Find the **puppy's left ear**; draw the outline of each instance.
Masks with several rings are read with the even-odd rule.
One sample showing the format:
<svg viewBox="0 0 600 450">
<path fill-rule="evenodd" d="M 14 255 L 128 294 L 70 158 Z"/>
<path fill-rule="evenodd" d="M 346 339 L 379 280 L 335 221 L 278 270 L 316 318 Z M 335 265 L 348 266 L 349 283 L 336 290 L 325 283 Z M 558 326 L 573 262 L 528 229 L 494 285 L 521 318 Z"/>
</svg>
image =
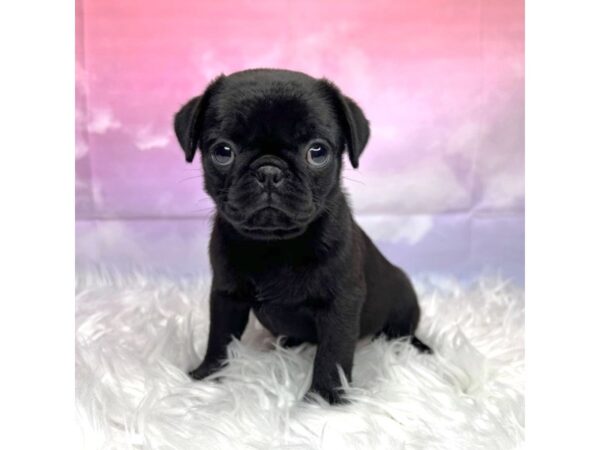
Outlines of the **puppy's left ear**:
<svg viewBox="0 0 600 450">
<path fill-rule="evenodd" d="M 207 88 L 203 94 L 195 97 L 188 101 L 176 114 L 174 120 L 174 129 L 179 143 L 184 151 L 187 162 L 192 162 L 196 151 L 198 149 L 201 139 L 201 132 L 204 113 L 207 107 L 210 98 L 217 86 L 224 77 L 222 76 L 212 82 Z"/>
<path fill-rule="evenodd" d="M 339 117 L 343 129 L 350 161 L 354 169 L 358 168 L 359 162 L 359 158 L 365 147 L 369 139 L 370 133 L 369 123 L 362 110 L 353 99 L 343 95 L 339 89 L 334 84 L 327 80 L 323 79 L 322 81 L 331 96 Z"/>
</svg>

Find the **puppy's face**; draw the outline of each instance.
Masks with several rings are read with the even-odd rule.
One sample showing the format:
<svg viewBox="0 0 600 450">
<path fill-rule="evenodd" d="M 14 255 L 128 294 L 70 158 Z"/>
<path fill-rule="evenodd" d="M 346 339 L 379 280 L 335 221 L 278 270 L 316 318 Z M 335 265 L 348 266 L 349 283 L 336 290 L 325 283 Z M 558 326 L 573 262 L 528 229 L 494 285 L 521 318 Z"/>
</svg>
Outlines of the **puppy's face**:
<svg viewBox="0 0 600 450">
<path fill-rule="evenodd" d="M 318 80 L 297 72 L 261 69 L 241 72 L 215 80 L 202 95 L 191 100 L 176 114 L 175 129 L 188 161 L 192 160 L 197 148 L 201 149 L 206 191 L 214 200 L 221 216 L 230 223 L 244 236 L 259 240 L 288 239 L 302 234 L 310 223 L 325 211 L 334 193 L 338 191 L 342 152 L 347 148 L 352 164 L 357 167 L 358 158 L 368 138 L 368 124 L 362 112 L 354 102 L 341 94 L 337 88 L 325 80 Z"/>
</svg>

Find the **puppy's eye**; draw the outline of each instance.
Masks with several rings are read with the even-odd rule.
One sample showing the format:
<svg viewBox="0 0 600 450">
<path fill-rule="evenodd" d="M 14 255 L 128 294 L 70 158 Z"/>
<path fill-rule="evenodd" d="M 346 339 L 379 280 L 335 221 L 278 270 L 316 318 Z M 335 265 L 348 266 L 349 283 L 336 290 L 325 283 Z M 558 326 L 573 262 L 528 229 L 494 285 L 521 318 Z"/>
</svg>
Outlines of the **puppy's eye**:
<svg viewBox="0 0 600 450">
<path fill-rule="evenodd" d="M 324 166 L 328 162 L 330 158 L 330 154 L 327 148 L 323 145 L 319 143 L 314 143 L 308 147 L 306 158 L 309 164 L 316 167 L 320 167 Z"/>
<path fill-rule="evenodd" d="M 231 164 L 234 160 L 235 154 L 231 146 L 225 143 L 221 143 L 216 145 L 211 152 L 211 157 L 215 164 L 222 166 L 226 166 Z"/>
</svg>

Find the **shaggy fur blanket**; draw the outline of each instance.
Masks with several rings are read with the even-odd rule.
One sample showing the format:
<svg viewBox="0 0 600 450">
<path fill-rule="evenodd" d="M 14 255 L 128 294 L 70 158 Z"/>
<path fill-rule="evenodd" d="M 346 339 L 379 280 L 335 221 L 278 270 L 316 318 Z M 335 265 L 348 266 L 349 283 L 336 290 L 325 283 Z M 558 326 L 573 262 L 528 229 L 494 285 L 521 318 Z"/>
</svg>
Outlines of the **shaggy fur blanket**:
<svg viewBox="0 0 600 450">
<path fill-rule="evenodd" d="M 314 346 L 306 345 L 286 350 L 252 318 L 244 337 L 229 346 L 229 365 L 219 373 L 220 380 L 212 378 L 196 383 L 185 374 L 201 361 L 207 340 L 209 279 L 186 279 L 136 273 L 127 276 L 99 271 L 79 273 L 76 290 L 76 395 L 78 419 L 86 448 L 127 449 L 387 449 L 510 449 L 522 446 L 524 431 L 524 307 L 523 290 L 500 280 L 483 279 L 469 286 L 446 281 L 417 283 L 424 315 L 417 335 L 434 349 L 435 355 L 420 354 L 404 340 L 362 340 L 356 352 L 352 385 L 346 389 L 353 403 L 339 406 L 300 401 L 310 383 Z"/>
</svg>

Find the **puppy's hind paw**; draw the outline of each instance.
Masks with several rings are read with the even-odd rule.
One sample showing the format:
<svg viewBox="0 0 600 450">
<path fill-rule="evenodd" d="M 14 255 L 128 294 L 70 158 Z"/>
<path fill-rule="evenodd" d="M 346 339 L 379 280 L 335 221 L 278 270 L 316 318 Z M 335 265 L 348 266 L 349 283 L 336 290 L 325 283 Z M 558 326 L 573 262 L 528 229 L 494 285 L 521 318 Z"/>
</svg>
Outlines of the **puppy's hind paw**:
<svg viewBox="0 0 600 450">
<path fill-rule="evenodd" d="M 433 350 L 427 345 L 425 344 L 416 337 L 411 335 L 410 342 L 420 353 L 431 354 L 433 354 Z"/>
</svg>

